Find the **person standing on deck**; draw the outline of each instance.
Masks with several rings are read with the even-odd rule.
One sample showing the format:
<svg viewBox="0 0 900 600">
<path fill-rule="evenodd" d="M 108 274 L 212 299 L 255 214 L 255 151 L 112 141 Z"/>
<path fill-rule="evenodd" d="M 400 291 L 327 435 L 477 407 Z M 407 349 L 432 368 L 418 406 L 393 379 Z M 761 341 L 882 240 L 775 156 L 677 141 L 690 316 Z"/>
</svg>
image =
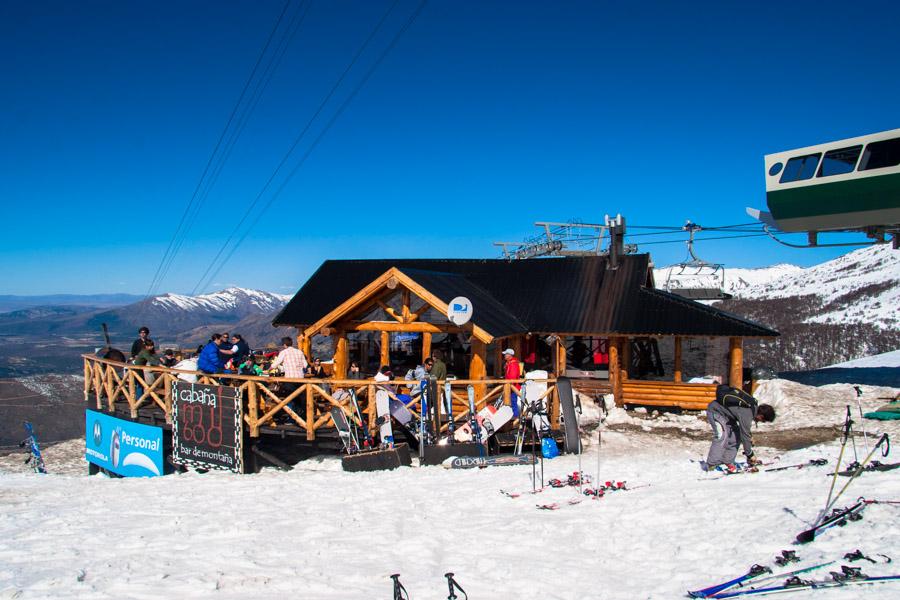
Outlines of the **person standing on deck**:
<svg viewBox="0 0 900 600">
<path fill-rule="evenodd" d="M 432 353 L 433 364 L 430 370 L 429 375 L 439 380 L 445 380 L 447 376 L 447 367 L 442 359 L 443 355 L 441 350 L 435 349 Z"/>
<path fill-rule="evenodd" d="M 760 461 L 754 456 L 750 429 L 754 422 L 773 422 L 776 416 L 774 408 L 767 404 L 759 404 L 754 397 L 739 389 L 726 384 L 719 384 L 716 390 L 716 399 L 707 406 L 707 418 L 713 431 L 713 439 L 706 462 L 702 465 L 705 470 L 710 470 L 722 465 L 729 471 L 737 470 L 734 463 L 739 445 L 742 445 L 748 466 L 752 467 L 758 465 Z"/>
<path fill-rule="evenodd" d="M 278 354 L 271 364 L 270 369 L 282 368 L 284 377 L 289 378 L 304 378 L 306 370 L 309 365 L 303 351 L 297 348 L 293 347 L 293 341 L 291 337 L 283 337 L 282 342 L 283 348 Z M 301 384 L 294 382 L 282 382 L 279 387 L 284 398 L 295 392 Z M 293 399 L 288 405 L 293 411 L 297 412 L 299 408 Z"/>
<path fill-rule="evenodd" d="M 521 370 L 520 365 L 515 355 L 515 351 L 511 348 L 507 348 L 502 352 L 504 363 L 504 379 L 509 380 L 517 380 L 521 378 Z M 519 417 L 518 394 L 521 386 L 514 385 L 510 398 L 514 417 Z"/>
<path fill-rule="evenodd" d="M 131 358 L 133 359 L 144 350 L 146 342 L 152 341 L 149 337 L 150 329 L 143 325 L 139 330 L 139 337 L 133 343 L 131 349 Z"/>
</svg>

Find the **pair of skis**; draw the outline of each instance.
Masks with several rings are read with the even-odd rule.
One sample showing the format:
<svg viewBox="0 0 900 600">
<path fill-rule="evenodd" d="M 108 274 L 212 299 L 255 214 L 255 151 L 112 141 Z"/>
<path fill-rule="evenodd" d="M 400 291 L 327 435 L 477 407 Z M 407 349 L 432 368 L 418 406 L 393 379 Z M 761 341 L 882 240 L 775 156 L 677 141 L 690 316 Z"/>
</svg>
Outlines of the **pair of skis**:
<svg viewBox="0 0 900 600">
<path fill-rule="evenodd" d="M 900 575 L 876 576 L 866 576 L 857 568 L 842 566 L 840 572 L 830 572 L 831 580 L 823 580 L 817 581 L 805 580 L 797 576 L 790 577 L 780 585 L 768 586 L 733 592 L 727 592 L 716 595 L 715 598 L 730 598 L 748 596 L 758 596 L 828 588 L 843 587 L 854 585 L 867 585 L 900 581 Z"/>
<path fill-rule="evenodd" d="M 745 574 L 731 580 L 702 589 L 688 592 L 688 596 L 692 598 L 715 598 L 732 597 L 725 594 L 735 588 L 742 588 L 748 585 L 757 585 L 761 583 L 795 576 L 831 565 L 835 561 L 832 561 L 773 575 L 771 568 L 761 565 L 753 565 Z M 748 589 L 731 595 L 752 591 Z"/>
</svg>

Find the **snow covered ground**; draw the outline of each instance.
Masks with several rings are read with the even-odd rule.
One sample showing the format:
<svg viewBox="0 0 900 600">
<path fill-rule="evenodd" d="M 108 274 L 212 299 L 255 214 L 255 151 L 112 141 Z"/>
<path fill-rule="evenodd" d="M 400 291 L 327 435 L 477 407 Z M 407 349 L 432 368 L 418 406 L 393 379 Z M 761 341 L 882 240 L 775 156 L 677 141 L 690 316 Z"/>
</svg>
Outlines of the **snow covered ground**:
<svg viewBox="0 0 900 600">
<path fill-rule="evenodd" d="M 623 415 L 614 410 L 607 424 L 630 417 L 650 429 L 615 433 L 602 426 L 602 446 L 593 432 L 581 462 L 586 472 L 602 480 L 626 480 L 634 489 L 568 506 L 567 500 L 580 498 L 572 487 L 508 499 L 499 489 L 530 490 L 531 467 L 501 467 L 451 472 L 440 467 L 406 468 L 380 473 L 344 473 L 336 456 L 304 461 L 290 472 L 266 471 L 256 475 L 188 474 L 152 479 L 113 479 L 85 476 L 79 440 L 47 448 L 48 477 L 26 473 L 18 455 L 0 458 L 0 598 L 235 598 L 284 597 L 311 599 L 390 598 L 390 573 L 399 573 L 413 600 L 447 598 L 443 573 L 453 571 L 471 598 L 680 598 L 685 592 L 738 576 L 754 563 L 769 565 L 782 549 L 796 549 L 803 566 L 840 558 L 858 548 L 868 555 L 883 553 L 900 559 L 900 505 L 871 505 L 861 521 L 830 530 L 808 546 L 792 546 L 795 535 L 806 528 L 824 504 L 838 449 L 838 441 L 788 452 L 759 448 L 761 456 L 782 466 L 827 457 L 830 466 L 713 478 L 692 462 L 705 454 L 708 442 L 688 436 L 662 436 L 654 427 L 706 427 L 696 415 Z M 777 402 L 782 416 L 772 427 L 839 427 L 850 395 L 844 384 L 814 388 L 776 379 L 759 392 L 762 399 Z M 900 470 L 865 474 L 849 488 L 837 505 L 847 506 L 859 496 L 900 501 Z M 816 591 L 820 598 L 900 598 L 900 583 Z M 578 457 L 564 456 L 545 463 L 545 478 L 562 477 L 578 469 Z M 870 575 L 900 572 L 900 560 L 890 565 L 855 563 Z M 890 392 L 891 388 L 869 388 L 864 397 L 864 411 Z M 900 433 L 897 423 L 865 421 L 865 428 Z M 560 502 L 559 511 L 537 510 L 536 503 Z M 881 461 L 900 461 L 896 454 Z"/>
</svg>

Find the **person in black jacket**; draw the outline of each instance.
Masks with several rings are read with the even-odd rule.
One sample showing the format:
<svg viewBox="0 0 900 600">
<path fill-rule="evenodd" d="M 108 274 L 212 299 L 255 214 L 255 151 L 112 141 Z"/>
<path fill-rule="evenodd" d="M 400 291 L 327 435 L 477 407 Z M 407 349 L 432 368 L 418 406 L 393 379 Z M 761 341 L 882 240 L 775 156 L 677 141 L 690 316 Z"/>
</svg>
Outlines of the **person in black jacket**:
<svg viewBox="0 0 900 600">
<path fill-rule="evenodd" d="M 767 404 L 759 404 L 754 397 L 739 389 L 726 384 L 719 384 L 716 390 L 716 399 L 707 406 L 707 418 L 713 431 L 713 439 L 705 465 L 707 470 L 723 465 L 732 468 L 740 444 L 743 448 L 749 466 L 754 466 L 759 463 L 753 452 L 750 428 L 754 422 L 771 422 L 775 420 L 775 409 Z"/>
<path fill-rule="evenodd" d="M 134 341 L 131 348 L 131 358 L 133 359 L 144 350 L 146 342 L 153 342 L 149 337 L 150 331 L 148 327 L 142 326 L 139 330 L 139 338 Z"/>
</svg>

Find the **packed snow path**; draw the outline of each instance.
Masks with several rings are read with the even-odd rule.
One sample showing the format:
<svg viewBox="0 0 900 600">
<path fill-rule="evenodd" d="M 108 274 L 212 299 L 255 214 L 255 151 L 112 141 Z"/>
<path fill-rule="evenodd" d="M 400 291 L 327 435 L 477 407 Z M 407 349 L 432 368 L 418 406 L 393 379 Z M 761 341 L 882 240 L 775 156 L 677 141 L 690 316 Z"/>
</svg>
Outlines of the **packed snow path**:
<svg viewBox="0 0 900 600">
<path fill-rule="evenodd" d="M 772 473 L 746 474 L 708 481 L 693 461 L 707 450 L 703 442 L 661 440 L 652 433 L 606 434 L 601 452 L 601 480 L 624 480 L 644 487 L 569 506 L 565 501 L 578 495 L 571 487 L 510 499 L 499 489 L 529 490 L 531 467 L 502 467 L 451 472 L 440 467 L 410 468 L 378 473 L 344 473 L 337 458 L 305 461 L 290 472 L 267 471 L 257 475 L 189 474 L 152 479 L 109 479 L 104 476 L 0 474 L 0 598 L 207 598 L 226 599 L 272 597 L 315 599 L 390 598 L 390 574 L 398 571 L 413 600 L 447 598 L 444 573 L 451 570 L 472 598 L 672 598 L 741 574 L 753 563 L 769 564 L 784 549 L 795 549 L 805 565 L 837 559 L 858 548 L 868 555 L 886 553 L 897 559 L 890 566 L 859 563 L 870 576 L 900 569 L 900 506 L 870 505 L 861 521 L 830 530 L 808 546 L 792 546 L 793 538 L 815 518 L 824 501 L 837 450 L 836 443 L 783 454 L 777 463 L 783 466 L 825 456 L 830 466 Z M 850 488 L 838 506 L 848 505 L 859 496 L 900 500 L 900 471 L 866 474 Z M 816 598 L 897 598 L 897 584 L 816 591 Z M 545 478 L 562 477 L 577 469 L 577 457 L 568 456 L 545 462 Z M 596 476 L 596 445 L 583 455 L 584 471 Z M 562 503 L 559 511 L 537 511 L 536 503 Z M 72 465 L 78 462 L 78 443 L 71 442 Z M 775 453 L 761 449 L 763 459 Z"/>
</svg>

